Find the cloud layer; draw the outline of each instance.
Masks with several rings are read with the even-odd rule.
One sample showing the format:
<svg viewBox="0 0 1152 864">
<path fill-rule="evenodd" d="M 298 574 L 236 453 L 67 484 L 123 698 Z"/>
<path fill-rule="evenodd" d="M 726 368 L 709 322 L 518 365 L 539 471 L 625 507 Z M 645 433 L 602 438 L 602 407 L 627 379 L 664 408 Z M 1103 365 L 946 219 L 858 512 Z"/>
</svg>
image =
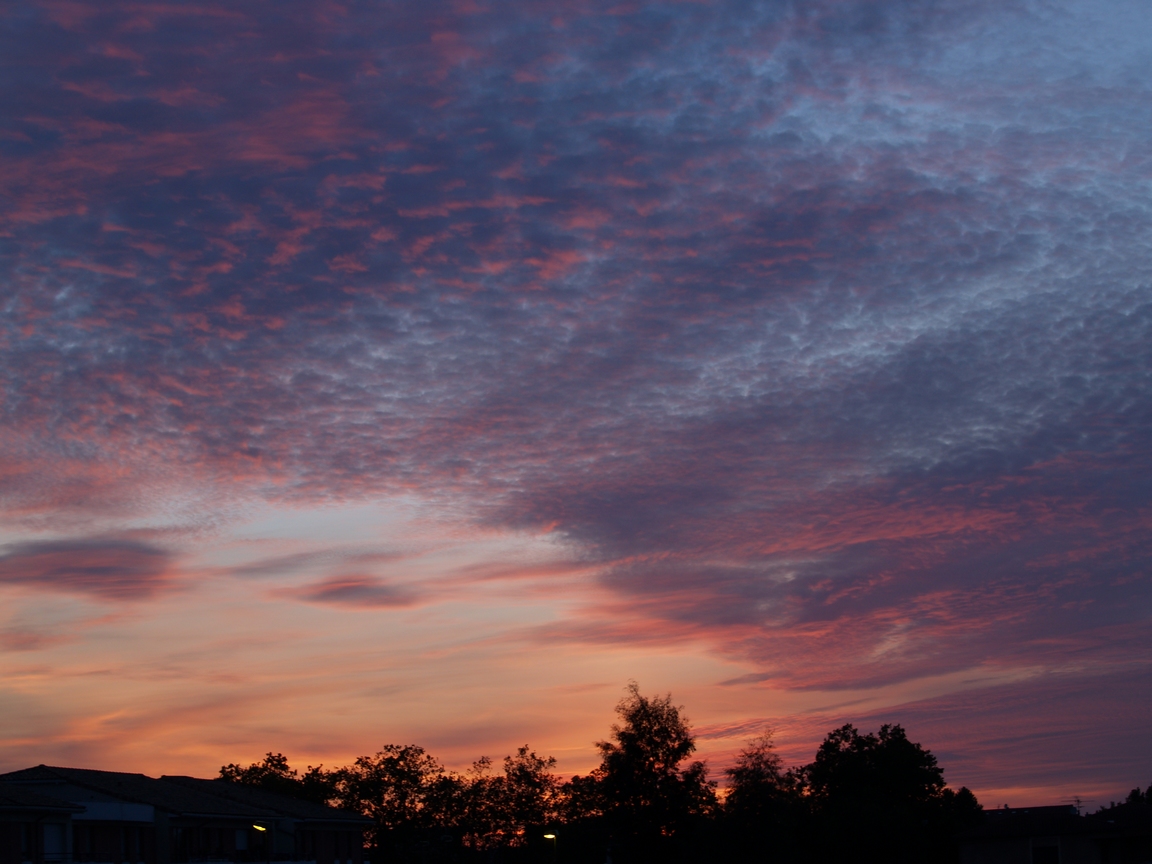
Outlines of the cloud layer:
<svg viewBox="0 0 1152 864">
<path fill-rule="evenodd" d="M 826 0 L 822 2 L 581 3 L 239 3 L 174 6 L 40 2 L 6 10 L 0 34 L 0 268 L 0 499 L 10 528 L 0 581 L 119 600 L 153 595 L 185 539 L 89 540 L 206 494 L 197 531 L 218 529 L 232 501 L 253 496 L 294 506 L 415 494 L 431 508 L 494 532 L 547 532 L 599 577 L 562 621 L 523 638 L 576 644 L 702 643 L 753 668 L 740 682 L 799 689 L 877 686 L 994 665 L 1109 671 L 1151 663 L 1152 341 L 1149 49 L 1139 3 Z M 399 608 L 422 596 L 377 572 L 326 572 L 285 590 L 308 603 Z"/>
<path fill-rule="evenodd" d="M 0 556 L 0 584 L 21 585 L 43 589 L 91 595 L 114 601 L 134 600 L 148 597 L 161 587 L 168 574 L 170 554 L 150 544 L 117 539 L 98 539 L 16 543 L 9 546 Z"/>
</svg>

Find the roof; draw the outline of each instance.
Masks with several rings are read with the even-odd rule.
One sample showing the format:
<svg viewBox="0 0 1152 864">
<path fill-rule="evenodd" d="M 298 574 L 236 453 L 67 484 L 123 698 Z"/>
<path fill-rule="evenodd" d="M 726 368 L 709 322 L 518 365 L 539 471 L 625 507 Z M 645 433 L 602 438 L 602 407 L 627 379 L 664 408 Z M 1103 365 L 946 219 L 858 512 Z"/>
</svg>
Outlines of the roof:
<svg viewBox="0 0 1152 864">
<path fill-rule="evenodd" d="M 83 808 L 77 805 L 13 784 L 0 783 L 0 811 L 26 811 L 55 812 L 63 814 L 80 812 Z"/>
<path fill-rule="evenodd" d="M 139 774 L 40 765 L 35 767 L 0 775 L 0 790 L 14 789 L 24 796 L 33 796 L 70 808 L 67 812 L 78 812 L 83 809 L 64 802 L 83 803 L 98 800 L 95 796 L 131 803 L 148 805 L 171 814 L 243 819 L 291 818 L 299 821 L 341 823 L 349 827 L 366 827 L 372 820 L 355 813 L 253 787 L 217 779 L 211 780 L 182 776 L 164 776 L 158 779 Z"/>
<path fill-rule="evenodd" d="M 960 835 L 963 840 L 974 841 L 1026 837 L 1084 835 L 1102 837 L 1131 835 L 1145 837 L 1152 836 L 1152 804 L 1123 804 L 1085 816 L 1079 815 L 1074 805 L 1021 808 L 1007 808 L 984 811 L 983 824 Z"/>
<path fill-rule="evenodd" d="M 1010 808 L 985 810 L 983 824 L 963 833 L 962 837 L 972 839 L 1064 835 L 1088 832 L 1090 828 L 1072 805 Z"/>
<path fill-rule="evenodd" d="M 1086 817 L 1087 821 L 1099 831 L 1111 831 L 1126 835 L 1152 836 L 1152 803 L 1126 803 L 1103 809 Z"/>
<path fill-rule="evenodd" d="M 247 805 L 276 811 L 280 815 L 306 821 L 345 822 L 366 826 L 372 823 L 371 819 L 352 812 L 266 790 L 261 788 L 219 779 L 203 779 L 184 776 L 163 775 L 162 780 Z"/>
<path fill-rule="evenodd" d="M 44 793 L 51 790 L 61 797 L 76 800 L 73 787 L 96 792 L 118 800 L 148 805 L 173 814 L 208 815 L 230 818 L 268 818 L 277 814 L 266 809 L 208 794 L 189 787 L 137 774 L 39 765 L 32 768 L 0 775 L 0 783 L 29 785 Z"/>
</svg>

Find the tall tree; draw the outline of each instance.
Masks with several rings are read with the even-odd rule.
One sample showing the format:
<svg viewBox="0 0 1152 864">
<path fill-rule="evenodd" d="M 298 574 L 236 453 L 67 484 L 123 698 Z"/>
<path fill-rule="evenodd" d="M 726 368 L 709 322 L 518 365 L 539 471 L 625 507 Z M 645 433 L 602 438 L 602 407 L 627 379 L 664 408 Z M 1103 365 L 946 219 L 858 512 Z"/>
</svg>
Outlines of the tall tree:
<svg viewBox="0 0 1152 864">
<path fill-rule="evenodd" d="M 780 796 L 788 785 L 787 776 L 781 758 L 775 749 L 771 733 L 765 733 L 751 741 L 738 755 L 733 766 L 724 771 L 729 779 L 728 792 L 725 799 L 725 808 L 743 810 L 758 809 Z"/>
<path fill-rule="evenodd" d="M 619 858 L 636 861 L 667 860 L 677 849 L 685 849 L 693 828 L 716 807 L 714 784 L 708 780 L 706 764 L 699 761 L 680 767 L 697 748 L 688 721 L 669 696 L 648 698 L 643 696 L 633 681 L 615 710 L 621 721 L 611 727 L 611 740 L 596 742 L 602 762 L 591 776 L 591 783 L 574 778 L 569 793 L 583 796 L 582 811 L 603 821 Z"/>
<path fill-rule="evenodd" d="M 795 858 L 798 840 L 808 828 L 808 813 L 801 779 L 796 772 L 784 769 L 782 760 L 774 747 L 771 732 L 752 740 L 738 755 L 733 766 L 725 770 L 728 780 L 718 841 L 727 851 L 732 860 L 776 860 L 789 861 Z"/>
</svg>

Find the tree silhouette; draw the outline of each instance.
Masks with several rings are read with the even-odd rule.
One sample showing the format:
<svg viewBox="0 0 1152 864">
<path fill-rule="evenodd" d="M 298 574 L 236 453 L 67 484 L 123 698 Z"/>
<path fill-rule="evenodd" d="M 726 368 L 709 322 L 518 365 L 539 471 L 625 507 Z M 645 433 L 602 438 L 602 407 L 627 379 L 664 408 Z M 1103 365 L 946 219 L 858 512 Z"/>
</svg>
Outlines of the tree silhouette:
<svg viewBox="0 0 1152 864">
<path fill-rule="evenodd" d="M 539 757 L 526 745 L 519 748 L 515 756 L 504 757 L 504 775 L 500 790 L 501 807 L 512 837 L 519 838 L 532 827 L 540 827 L 556 820 L 559 792 L 559 780 L 552 772 L 556 764 L 555 757 Z M 514 845 L 522 845 L 517 839 Z"/>
<path fill-rule="evenodd" d="M 559 784 L 555 758 L 539 756 L 526 745 L 504 759 L 499 774 L 486 756 L 461 775 L 447 770 L 420 746 L 392 744 L 341 769 L 310 768 L 301 776 L 279 752 L 250 765 L 228 764 L 219 769 L 222 779 L 338 806 L 372 817 L 367 858 L 378 864 L 472 862 L 602 864 L 607 856 L 614 864 L 693 861 L 773 862 L 780 864 L 831 864 L 849 860 L 866 864 L 942 864 L 956 860 L 955 834 L 981 819 L 981 807 L 968 789 L 949 790 L 934 754 L 909 739 L 901 725 L 883 725 L 876 734 L 863 734 L 850 724 L 829 732 L 809 764 L 786 770 L 769 734 L 750 741 L 725 772 L 729 784 L 721 806 L 703 761 L 690 761 L 697 745 L 688 720 L 669 695 L 645 697 L 633 681 L 616 707 L 617 718 L 607 740 L 596 742 L 601 764 L 588 775 Z M 1136 788 L 1124 803 L 1102 811 L 1109 820 L 1145 820 L 1151 794 Z"/>
<path fill-rule="evenodd" d="M 900 725 L 883 725 L 877 734 L 862 735 L 850 724 L 830 732 L 819 748 L 814 761 L 798 772 L 814 813 L 818 855 L 828 860 L 842 860 L 846 855 L 863 862 L 886 862 L 950 860 L 955 855 L 950 841 L 956 830 L 969 824 L 981 811 L 976 799 L 966 787 L 956 792 L 947 788 L 934 755 L 909 739 Z"/>
<path fill-rule="evenodd" d="M 533 829 L 542 837 L 545 825 L 556 820 L 559 795 L 559 780 L 552 772 L 557 761 L 552 757 L 540 758 L 526 745 L 519 748 L 515 756 L 505 756 L 502 775 L 490 776 L 491 761 L 486 758 L 479 759 L 465 778 L 463 820 L 460 825 L 464 845 L 474 849 L 518 848 L 527 845 Z"/>
<path fill-rule="evenodd" d="M 1149 785 L 1148 790 L 1144 792 L 1137 786 L 1129 793 L 1125 801 L 1126 804 L 1136 805 L 1148 803 L 1152 803 L 1152 785 Z"/>
<path fill-rule="evenodd" d="M 681 765 L 695 750 L 695 742 L 687 720 L 669 696 L 648 698 L 640 694 L 637 683 L 631 682 L 616 709 L 621 722 L 611 726 L 611 740 L 596 742 L 602 762 L 587 781 L 576 777 L 567 787 L 577 815 L 600 819 L 619 858 L 631 861 L 666 860 L 679 848 L 684 848 L 695 826 L 715 809 L 715 784 L 708 780 L 706 764 L 696 761 L 681 769 Z"/>
<path fill-rule="evenodd" d="M 421 747 L 412 745 L 387 745 L 373 756 L 357 758 L 353 764 L 336 772 L 337 800 L 340 806 L 369 816 L 375 823 L 369 839 L 375 850 L 373 860 L 386 859 L 404 860 L 413 844 L 440 837 L 446 829 L 456 829 L 463 816 L 464 787 L 463 778 L 446 772 L 442 765 Z"/>
<path fill-rule="evenodd" d="M 794 771 L 784 770 L 782 759 L 775 750 L 771 733 L 766 733 L 752 740 L 738 755 L 734 765 L 725 771 L 729 781 L 723 809 L 720 841 L 733 860 L 792 860 L 795 856 L 799 839 L 807 833 L 810 821 L 801 778 Z"/>
<path fill-rule="evenodd" d="M 263 761 L 245 766 L 233 763 L 222 766 L 218 778 L 231 782 L 262 788 L 266 790 L 327 805 L 336 797 L 336 785 L 333 772 L 326 772 L 322 766 L 309 766 L 303 776 L 290 766 L 284 754 L 268 752 Z"/>
<path fill-rule="evenodd" d="M 778 798 L 790 787 L 795 785 L 784 770 L 781 757 L 775 751 L 771 733 L 766 733 L 751 741 L 737 756 L 734 766 L 724 771 L 730 781 L 725 803 L 726 808 L 737 810 L 756 810 Z"/>
</svg>

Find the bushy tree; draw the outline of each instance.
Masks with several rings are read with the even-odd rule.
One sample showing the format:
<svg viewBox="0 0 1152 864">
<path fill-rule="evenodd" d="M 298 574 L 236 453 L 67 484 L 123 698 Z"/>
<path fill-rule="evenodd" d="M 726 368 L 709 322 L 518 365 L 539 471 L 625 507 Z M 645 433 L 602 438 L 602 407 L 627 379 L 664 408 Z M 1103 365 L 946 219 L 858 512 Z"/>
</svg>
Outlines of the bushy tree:
<svg viewBox="0 0 1152 864">
<path fill-rule="evenodd" d="M 796 772 L 784 769 L 782 759 L 775 750 L 771 733 L 766 733 L 752 740 L 738 755 L 733 766 L 725 770 L 728 780 L 718 841 L 727 850 L 732 860 L 794 860 L 799 840 L 807 831 L 810 821 L 801 779 Z"/>
<path fill-rule="evenodd" d="M 739 753 L 733 766 L 724 771 L 729 780 L 728 792 L 725 799 L 725 807 L 732 810 L 757 811 L 781 796 L 789 785 L 787 773 L 784 769 L 782 759 L 775 750 L 771 733 L 766 733 L 754 739 Z"/>
<path fill-rule="evenodd" d="M 878 795 L 886 803 L 923 803 L 939 797 L 945 786 L 942 770 L 933 755 L 919 745 L 909 741 L 903 728 L 898 725 L 883 725 L 877 734 L 861 734 L 850 724 L 830 732 L 818 749 L 814 761 L 804 769 L 808 791 L 817 801 L 846 802 L 859 807 L 867 799 L 876 800 Z"/>
<path fill-rule="evenodd" d="M 934 755 L 909 739 L 900 725 L 883 725 L 877 734 L 861 734 L 850 724 L 830 732 L 816 753 L 815 760 L 798 772 L 814 814 L 817 853 L 827 860 L 842 860 L 846 855 L 863 862 L 924 862 L 950 860 L 954 855 L 952 836 L 979 816 L 980 807 L 969 789 L 948 790 Z"/>
<path fill-rule="evenodd" d="M 1152 785 L 1149 785 L 1148 789 L 1144 792 L 1137 786 L 1130 792 L 1125 800 L 1125 804 L 1136 805 L 1152 803 Z"/>
<path fill-rule="evenodd" d="M 602 762 L 588 779 L 576 778 L 567 787 L 573 815 L 584 820 L 595 819 L 602 824 L 619 858 L 629 860 L 668 860 L 679 850 L 686 849 L 694 828 L 716 808 L 715 784 L 708 780 L 706 764 L 699 761 L 680 767 L 695 750 L 695 741 L 687 720 L 669 696 L 648 698 L 640 694 L 637 683 L 632 682 L 616 709 L 621 722 L 611 726 L 611 740 L 596 742 Z"/>
<path fill-rule="evenodd" d="M 506 756 L 503 763 L 504 773 L 498 796 L 511 837 L 518 838 L 513 845 L 522 845 L 520 839 L 527 830 L 534 827 L 541 827 L 556 821 L 559 801 L 559 780 L 553 772 L 557 762 L 554 757 L 539 757 L 526 745 L 519 748 L 515 756 Z"/>
<path fill-rule="evenodd" d="M 609 740 L 596 742 L 601 764 L 589 774 L 559 785 L 553 758 L 539 756 L 525 745 L 506 758 L 498 774 L 489 758 L 481 758 L 463 775 L 448 771 L 421 747 L 390 745 L 341 769 L 310 768 L 301 776 L 279 752 L 250 765 L 228 764 L 220 769 L 222 779 L 338 806 L 372 817 L 369 858 L 378 864 L 474 862 L 602 864 L 607 853 L 615 864 L 711 860 L 784 864 L 822 864 L 850 860 L 866 864 L 942 864 L 955 859 L 955 834 L 980 819 L 980 806 L 968 789 L 949 790 L 933 753 L 910 741 L 901 725 L 886 725 L 870 735 L 847 724 L 829 733 L 808 765 L 786 770 L 769 734 L 749 742 L 726 773 L 728 786 L 721 806 L 704 762 L 690 760 L 697 747 L 689 722 L 669 695 L 646 698 L 632 682 L 618 705 Z M 1125 804 L 1113 805 L 1101 818 L 1145 818 L 1150 793 L 1135 789 Z M 545 843 L 545 832 L 561 837 L 558 846 Z"/>
<path fill-rule="evenodd" d="M 263 761 L 245 766 L 230 762 L 220 768 L 219 778 L 227 781 L 261 788 L 265 790 L 322 804 L 329 804 L 336 796 L 336 785 L 333 772 L 326 772 L 322 766 L 309 766 L 303 776 L 291 768 L 284 754 L 268 752 Z"/>
<path fill-rule="evenodd" d="M 556 820 L 559 795 L 559 782 L 553 771 L 556 761 L 553 757 L 539 757 L 526 745 L 519 748 L 515 756 L 504 757 L 503 775 L 490 775 L 491 761 L 485 757 L 477 761 L 465 778 L 463 820 L 461 824 L 463 844 L 472 849 L 520 848 L 528 844 L 531 830 L 543 835 L 545 825 Z"/>
<path fill-rule="evenodd" d="M 464 784 L 461 777 L 446 772 L 442 765 L 421 747 L 412 745 L 388 745 L 371 757 L 359 757 L 351 766 L 336 771 L 337 802 L 340 806 L 369 816 L 375 822 L 369 840 L 378 853 L 373 860 L 404 857 L 413 843 L 422 842 L 456 828 L 463 812 Z"/>
</svg>

